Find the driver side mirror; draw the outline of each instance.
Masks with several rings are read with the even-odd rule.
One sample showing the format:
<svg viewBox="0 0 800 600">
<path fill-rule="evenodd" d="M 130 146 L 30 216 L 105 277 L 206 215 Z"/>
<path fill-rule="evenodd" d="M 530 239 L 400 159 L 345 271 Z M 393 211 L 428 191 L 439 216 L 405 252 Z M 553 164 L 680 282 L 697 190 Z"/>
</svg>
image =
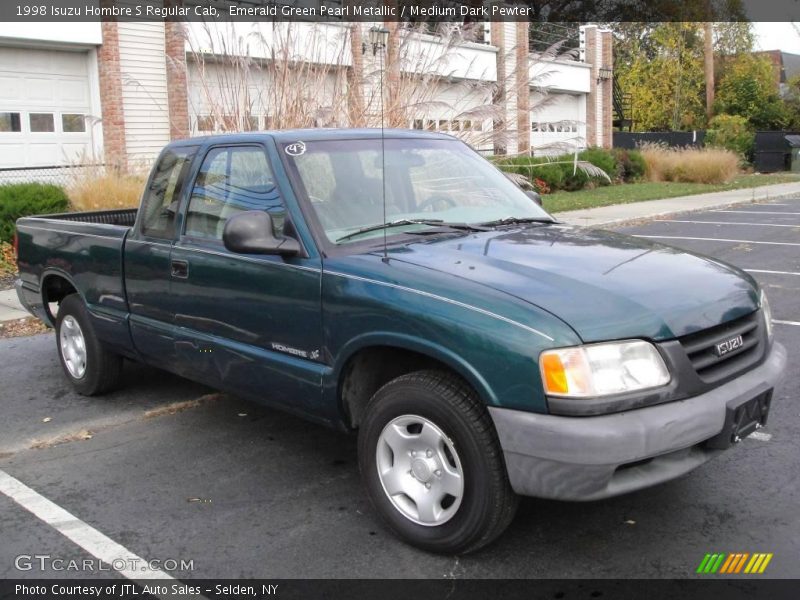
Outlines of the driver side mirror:
<svg viewBox="0 0 800 600">
<path fill-rule="evenodd" d="M 273 223 L 271 215 L 267 212 L 258 210 L 252 210 L 239 213 L 229 218 L 225 224 L 222 238 L 225 248 L 232 252 L 244 254 L 284 255 L 289 256 L 298 254 L 301 249 L 298 241 L 289 237 L 275 237 L 273 230 Z"/>
<path fill-rule="evenodd" d="M 529 191 L 525 191 L 525 194 L 534 202 L 539 206 L 542 208 L 543 204 L 540 194 L 534 191 L 528 190 Z"/>
</svg>

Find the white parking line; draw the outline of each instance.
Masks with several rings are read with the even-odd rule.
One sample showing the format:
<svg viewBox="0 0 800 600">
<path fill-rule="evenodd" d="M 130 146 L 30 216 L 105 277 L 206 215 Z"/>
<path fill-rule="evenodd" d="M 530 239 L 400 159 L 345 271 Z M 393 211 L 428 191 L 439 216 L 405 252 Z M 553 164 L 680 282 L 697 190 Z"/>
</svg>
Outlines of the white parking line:
<svg viewBox="0 0 800 600">
<path fill-rule="evenodd" d="M 0 492 L 49 525 L 93 556 L 110 566 L 117 573 L 133 580 L 148 579 L 175 579 L 159 569 L 151 569 L 148 562 L 133 553 L 24 484 L 4 471 L 0 470 Z"/>
<path fill-rule="evenodd" d="M 750 269 L 744 269 L 745 271 L 753 273 L 775 274 L 780 275 L 787 275 L 800 276 L 800 273 L 796 272 L 790 272 L 770 270 Z"/>
<path fill-rule="evenodd" d="M 800 322 L 792 321 L 780 320 L 772 319 L 772 323 L 775 324 L 787 325 L 796 326 L 800 326 Z"/>
<path fill-rule="evenodd" d="M 800 212 L 788 212 L 766 211 L 757 211 L 735 210 L 714 210 L 709 212 L 729 213 L 750 214 L 767 214 L 790 215 L 800 215 Z"/>
<path fill-rule="evenodd" d="M 795 225 L 791 224 L 777 224 L 755 223 L 731 222 L 703 221 L 679 220 L 669 220 L 666 219 L 662 220 L 657 220 L 654 222 L 673 223 L 704 224 L 727 225 L 741 226 L 743 225 L 750 226 L 768 226 L 777 227 L 800 228 L 800 224 Z"/>
<path fill-rule="evenodd" d="M 653 239 L 663 239 L 686 240 L 714 241 L 721 242 L 741 243 L 752 244 L 776 245 L 787 246 L 800 246 L 800 243 L 763 241 L 743 240 L 719 238 L 693 237 L 671 236 L 647 235 L 634 235 L 633 237 Z"/>
</svg>

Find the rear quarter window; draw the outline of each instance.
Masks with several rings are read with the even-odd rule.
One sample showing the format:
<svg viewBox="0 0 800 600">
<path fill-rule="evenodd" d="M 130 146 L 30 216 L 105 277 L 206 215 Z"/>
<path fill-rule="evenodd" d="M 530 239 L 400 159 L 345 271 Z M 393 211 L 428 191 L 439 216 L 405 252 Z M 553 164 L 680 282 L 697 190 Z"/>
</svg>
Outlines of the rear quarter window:
<svg viewBox="0 0 800 600">
<path fill-rule="evenodd" d="M 165 150 L 162 154 L 155 166 L 148 186 L 143 196 L 141 208 L 141 233 L 147 236 L 168 239 L 173 239 L 175 228 L 175 220 L 182 186 L 188 174 L 189 167 L 196 152 L 196 147 L 182 147 Z"/>
</svg>

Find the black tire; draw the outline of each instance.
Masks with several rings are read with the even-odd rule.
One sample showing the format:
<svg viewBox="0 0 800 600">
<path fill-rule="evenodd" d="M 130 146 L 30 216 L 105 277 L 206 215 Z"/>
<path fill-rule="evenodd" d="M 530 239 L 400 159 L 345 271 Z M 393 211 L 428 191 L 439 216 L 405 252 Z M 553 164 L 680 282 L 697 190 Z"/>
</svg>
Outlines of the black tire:
<svg viewBox="0 0 800 600">
<path fill-rule="evenodd" d="M 111 391 L 119 384 L 122 368 L 122 357 L 107 350 L 98 339 L 90 320 L 84 303 L 78 294 L 71 294 L 63 299 L 60 304 L 56 319 L 56 340 L 58 355 L 63 370 L 67 378 L 79 394 L 87 396 L 97 395 Z M 70 372 L 62 348 L 62 328 L 67 317 L 72 317 L 79 327 L 83 336 L 86 351 L 85 370 L 81 376 L 77 377 Z"/>
<path fill-rule="evenodd" d="M 455 375 L 437 371 L 420 371 L 398 377 L 381 388 L 369 402 L 359 431 L 358 452 L 361 475 L 371 502 L 386 525 L 408 543 L 431 552 L 461 554 L 472 552 L 490 543 L 504 531 L 513 519 L 519 500 L 511 488 L 497 435 L 487 410 L 472 388 Z M 415 415 L 428 420 L 445 434 L 457 452 L 463 474 L 463 495 L 455 513 L 450 519 L 440 525 L 423 525 L 413 521 L 400 511 L 385 492 L 378 473 L 377 451 L 380 437 L 387 424 L 404 415 Z"/>
</svg>

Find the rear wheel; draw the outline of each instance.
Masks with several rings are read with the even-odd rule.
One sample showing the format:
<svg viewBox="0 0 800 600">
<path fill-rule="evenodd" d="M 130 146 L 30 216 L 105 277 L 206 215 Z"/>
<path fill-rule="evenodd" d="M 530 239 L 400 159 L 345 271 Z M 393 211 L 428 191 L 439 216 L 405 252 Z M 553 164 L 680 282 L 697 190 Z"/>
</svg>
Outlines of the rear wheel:
<svg viewBox="0 0 800 600">
<path fill-rule="evenodd" d="M 472 389 L 458 377 L 442 372 L 424 371 L 401 376 L 387 384 L 376 393 L 367 408 L 359 433 L 359 464 L 368 495 L 381 517 L 396 534 L 413 545 L 433 552 L 464 553 L 476 550 L 494 540 L 511 522 L 519 500 L 510 487 L 495 430 L 485 407 Z"/>
<path fill-rule="evenodd" d="M 61 301 L 56 320 L 56 337 L 60 361 L 65 374 L 77 392 L 83 395 L 95 395 L 109 391 L 118 385 L 122 367 L 122 358 L 106 349 L 97 338 L 82 299 L 76 294 L 71 294 Z"/>
</svg>

